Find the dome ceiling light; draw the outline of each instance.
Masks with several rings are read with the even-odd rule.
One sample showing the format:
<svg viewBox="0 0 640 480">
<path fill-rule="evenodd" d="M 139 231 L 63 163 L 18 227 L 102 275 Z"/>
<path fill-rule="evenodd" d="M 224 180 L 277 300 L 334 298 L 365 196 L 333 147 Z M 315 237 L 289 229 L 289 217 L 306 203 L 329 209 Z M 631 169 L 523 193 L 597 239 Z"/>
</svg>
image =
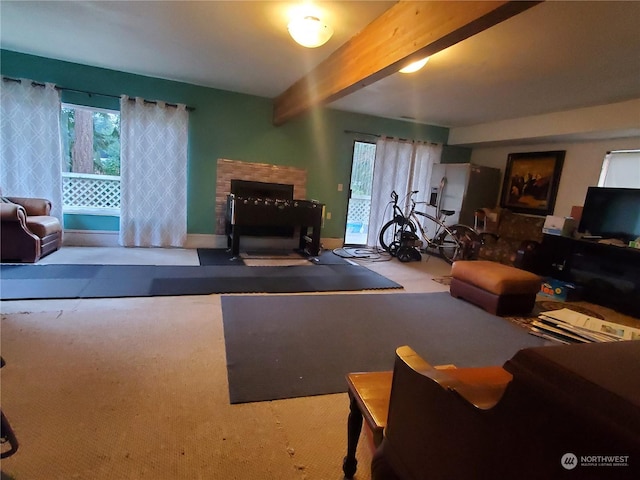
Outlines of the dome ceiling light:
<svg viewBox="0 0 640 480">
<path fill-rule="evenodd" d="M 401 73 L 413 73 L 419 70 L 425 66 L 429 59 L 429 57 L 426 57 L 418 61 L 412 63 L 400 70 L 398 71 Z"/>
<path fill-rule="evenodd" d="M 301 45 L 308 48 L 315 48 L 325 44 L 331 37 L 333 33 L 333 29 L 317 17 L 312 15 L 305 15 L 294 18 L 288 25 L 288 30 L 292 38 Z"/>
</svg>

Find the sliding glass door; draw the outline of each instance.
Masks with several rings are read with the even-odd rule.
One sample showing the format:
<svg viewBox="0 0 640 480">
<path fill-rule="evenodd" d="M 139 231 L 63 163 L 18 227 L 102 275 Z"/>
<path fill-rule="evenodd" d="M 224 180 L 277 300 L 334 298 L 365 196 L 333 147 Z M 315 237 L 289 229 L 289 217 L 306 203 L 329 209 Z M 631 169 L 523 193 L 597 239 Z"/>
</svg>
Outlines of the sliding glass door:
<svg viewBox="0 0 640 480">
<path fill-rule="evenodd" d="M 345 237 L 345 245 L 360 246 L 366 245 L 369 226 L 369 222 L 373 176 L 376 148 L 376 143 L 354 141 L 349 196 Z"/>
</svg>

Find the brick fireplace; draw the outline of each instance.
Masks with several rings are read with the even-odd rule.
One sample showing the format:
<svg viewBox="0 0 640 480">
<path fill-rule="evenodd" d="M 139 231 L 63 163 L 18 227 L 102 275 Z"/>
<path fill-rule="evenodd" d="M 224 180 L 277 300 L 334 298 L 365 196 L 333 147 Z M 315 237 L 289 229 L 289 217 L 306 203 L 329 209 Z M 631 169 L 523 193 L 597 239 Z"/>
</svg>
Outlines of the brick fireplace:
<svg viewBox="0 0 640 480">
<path fill-rule="evenodd" d="M 218 159 L 217 164 L 216 199 L 215 211 L 216 215 L 216 226 L 215 233 L 223 236 L 225 228 L 225 213 L 227 197 L 230 192 L 230 184 L 232 179 L 286 184 L 294 185 L 294 199 L 306 199 L 307 169 L 261 163 L 248 162 L 225 159 Z"/>
</svg>

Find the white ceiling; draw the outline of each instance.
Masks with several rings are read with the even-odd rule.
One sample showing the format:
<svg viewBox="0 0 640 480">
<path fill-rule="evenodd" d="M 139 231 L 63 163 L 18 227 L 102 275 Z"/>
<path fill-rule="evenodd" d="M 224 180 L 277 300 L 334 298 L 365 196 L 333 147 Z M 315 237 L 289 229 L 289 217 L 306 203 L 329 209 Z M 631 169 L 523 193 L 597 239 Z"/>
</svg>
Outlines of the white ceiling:
<svg viewBox="0 0 640 480">
<path fill-rule="evenodd" d="M 315 2 L 336 32 L 329 43 L 317 49 L 306 49 L 295 44 L 287 33 L 288 10 L 301 2 L 259 1 L 155 1 L 41 2 L 0 0 L 0 41 L 3 49 L 272 98 L 278 95 L 396 2 L 381 1 L 335 1 Z M 640 1 L 548 1 L 433 56 L 423 70 L 413 75 L 395 74 L 331 104 L 332 108 L 392 118 L 408 118 L 427 124 L 458 127 L 605 104 L 640 98 Z"/>
</svg>

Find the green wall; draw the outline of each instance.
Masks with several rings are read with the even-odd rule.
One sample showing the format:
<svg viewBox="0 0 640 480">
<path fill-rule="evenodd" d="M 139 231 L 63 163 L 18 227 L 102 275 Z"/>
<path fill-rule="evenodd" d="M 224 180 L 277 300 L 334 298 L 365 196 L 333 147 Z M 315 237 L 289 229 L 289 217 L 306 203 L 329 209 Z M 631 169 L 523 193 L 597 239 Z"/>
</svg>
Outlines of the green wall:
<svg viewBox="0 0 640 480">
<path fill-rule="evenodd" d="M 64 213 L 64 228 L 68 230 L 78 230 L 119 231 L 119 223 L 120 217 L 112 215 L 97 215 L 75 214 L 68 214 Z"/>
<path fill-rule="evenodd" d="M 442 154 L 441 159 L 441 163 L 453 164 L 454 163 L 469 163 L 472 151 L 472 149 L 464 147 L 456 146 L 449 146 L 445 145 Z"/>
<path fill-rule="evenodd" d="M 308 170 L 307 195 L 326 204 L 333 219 L 325 220 L 323 237 L 341 237 L 344 233 L 353 141 L 358 135 L 348 134 L 344 130 L 408 138 L 445 144 L 449 135 L 446 128 L 344 112 L 326 108 L 319 108 L 280 127 L 272 126 L 272 99 L 105 69 L 2 50 L 0 54 L 0 73 L 15 78 L 26 78 L 41 82 L 52 82 L 61 87 L 118 96 L 123 94 L 174 103 L 183 103 L 196 109 L 190 113 L 188 164 L 188 234 L 212 234 L 214 230 L 216 170 L 217 158 L 300 167 Z M 119 110 L 119 99 L 64 91 L 61 98 L 65 102 Z M 65 215 L 65 227 L 72 228 L 69 224 L 87 229 L 113 230 L 113 216 L 100 219 L 73 218 Z M 445 149 L 444 160 L 454 163 L 469 161 L 470 153 Z M 337 192 L 339 183 L 346 185 L 343 192 Z"/>
</svg>

